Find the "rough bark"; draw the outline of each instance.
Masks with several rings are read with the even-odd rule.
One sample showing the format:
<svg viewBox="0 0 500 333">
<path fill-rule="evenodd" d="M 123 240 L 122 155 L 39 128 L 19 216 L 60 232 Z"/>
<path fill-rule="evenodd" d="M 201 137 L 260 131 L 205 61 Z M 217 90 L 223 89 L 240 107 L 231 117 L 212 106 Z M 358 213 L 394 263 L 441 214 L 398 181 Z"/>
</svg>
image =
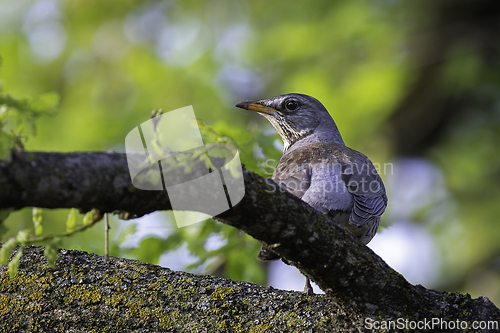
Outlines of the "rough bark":
<svg viewBox="0 0 500 333">
<path fill-rule="evenodd" d="M 246 193 L 242 201 L 230 210 L 216 217 L 220 221 L 238 228 L 273 248 L 283 258 L 317 283 L 326 293 L 329 303 L 321 296 L 303 297 L 293 293 L 272 291 L 282 296 L 290 316 L 295 310 L 294 303 L 305 299 L 308 305 L 324 307 L 326 312 L 319 312 L 329 320 L 318 319 L 318 326 L 302 326 L 298 331 L 361 328 L 365 319 L 385 320 L 401 318 L 410 321 L 438 318 L 451 321 L 500 321 L 500 311 L 486 298 L 471 299 L 469 295 L 434 291 L 410 284 L 368 248 L 350 236 L 326 217 L 289 193 L 281 190 L 274 182 L 243 169 Z M 8 161 L 0 161 L 0 209 L 32 206 L 48 208 L 76 207 L 85 210 L 96 207 L 103 212 L 119 210 L 141 215 L 157 210 L 171 209 L 166 192 L 141 191 L 134 188 L 129 179 L 125 155 L 121 153 L 14 153 Z M 108 268 L 96 257 L 77 252 L 65 252 L 59 262 L 56 271 L 52 272 L 42 264 L 36 250 L 33 258 L 24 259 L 17 280 L 10 281 L 4 271 L 0 285 L 0 314 L 12 316 L 11 307 L 32 306 L 18 298 L 28 278 L 42 290 L 48 284 L 44 302 L 61 305 L 57 313 L 65 313 L 67 306 L 58 299 L 51 300 L 52 289 L 75 288 L 78 284 L 61 284 L 57 275 L 60 271 L 83 276 L 102 276 L 103 270 L 112 277 L 123 269 L 123 260 L 113 261 Z M 192 283 L 204 285 L 206 281 L 219 281 L 224 288 L 250 288 L 263 303 L 269 291 L 261 287 L 203 276 L 183 275 L 176 274 L 179 297 L 169 301 L 167 297 L 155 304 L 172 318 L 174 309 L 183 305 L 178 302 L 187 302 L 192 305 L 188 310 L 177 310 L 185 315 L 170 326 L 182 330 L 191 330 L 191 322 L 208 324 L 212 319 L 203 319 L 203 310 L 191 304 L 201 301 L 203 295 L 209 298 L 213 291 L 205 293 L 194 287 Z M 240 327 L 245 331 L 249 330 L 241 320 L 255 329 L 260 322 L 273 327 L 276 321 L 259 309 L 261 316 L 258 323 L 253 320 L 255 313 L 242 320 L 240 314 L 243 308 L 234 307 L 240 295 L 235 293 L 231 305 L 222 308 L 220 303 L 209 303 L 218 313 L 211 312 L 209 318 L 216 318 L 233 330 Z M 169 270 L 134 262 L 131 266 L 138 267 L 122 273 L 113 285 L 121 285 L 119 294 L 126 298 L 125 292 L 138 284 L 152 284 Z M 85 288 L 101 292 L 94 303 L 83 301 L 75 303 L 81 313 L 88 313 L 87 305 L 94 304 L 105 322 L 110 318 L 101 314 L 111 310 L 128 320 L 132 316 L 120 311 L 108 304 L 112 287 L 109 283 L 97 278 L 85 282 Z M 141 291 L 142 298 L 136 300 L 138 311 L 142 308 L 154 309 L 148 305 L 152 294 Z M 32 318 L 33 309 L 23 321 Z M 262 306 L 271 310 L 279 307 Z M 141 320 L 137 314 L 135 323 Z M 260 307 L 256 303 L 250 307 Z M 140 280 L 145 273 L 147 278 Z"/>
<path fill-rule="evenodd" d="M 11 281 L 4 265 L 0 270 L 0 332 L 166 332 L 185 331 L 210 332 L 247 331 L 262 332 L 272 328 L 276 331 L 315 331 L 322 329 L 331 331 L 350 322 L 337 317 L 328 300 L 324 295 L 307 296 L 301 293 L 265 288 L 248 282 L 238 282 L 211 276 L 198 276 L 132 260 L 112 257 L 106 263 L 103 257 L 79 251 L 60 250 L 55 271 L 47 265 L 42 248 L 29 246 L 24 252 L 17 275 Z"/>
</svg>

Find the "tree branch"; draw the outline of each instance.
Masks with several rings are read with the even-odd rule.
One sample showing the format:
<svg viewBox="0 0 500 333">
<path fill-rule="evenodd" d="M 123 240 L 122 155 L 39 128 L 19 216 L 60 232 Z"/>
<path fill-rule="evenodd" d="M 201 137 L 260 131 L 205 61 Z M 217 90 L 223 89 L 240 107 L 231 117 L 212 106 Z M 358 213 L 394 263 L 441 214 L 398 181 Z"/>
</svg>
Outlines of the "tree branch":
<svg viewBox="0 0 500 333">
<path fill-rule="evenodd" d="M 291 330 L 305 332 L 335 331 L 343 327 L 361 326 L 362 323 L 352 323 L 348 317 L 338 317 L 329 300 L 323 295 L 308 296 L 297 292 L 289 292 L 211 276 L 198 276 L 128 259 L 110 257 L 107 263 L 103 257 L 74 250 L 60 250 L 55 271 L 48 266 L 41 247 L 26 247 L 15 278 L 10 279 L 6 266 L 0 266 L 0 332 L 205 332 L 264 332 L 271 329 L 281 332 Z"/>
<path fill-rule="evenodd" d="M 466 321 L 483 320 L 500 320 L 500 312 L 485 296 L 474 300 L 467 295 L 428 290 L 421 286 L 413 286 L 369 249 L 348 234 L 324 215 L 276 185 L 272 180 L 263 178 L 253 172 L 243 169 L 246 193 L 241 202 L 215 219 L 235 227 L 270 246 L 289 263 L 295 266 L 319 285 L 339 310 L 356 317 L 405 318 L 412 320 L 435 317 Z M 28 206 L 47 208 L 64 208 L 75 207 L 85 210 L 96 208 L 104 213 L 119 210 L 142 215 L 158 210 L 172 209 L 166 191 L 144 191 L 134 188 L 130 181 L 125 153 L 24 153 L 14 152 L 9 160 L 0 161 L 0 208 L 20 208 Z"/>
</svg>

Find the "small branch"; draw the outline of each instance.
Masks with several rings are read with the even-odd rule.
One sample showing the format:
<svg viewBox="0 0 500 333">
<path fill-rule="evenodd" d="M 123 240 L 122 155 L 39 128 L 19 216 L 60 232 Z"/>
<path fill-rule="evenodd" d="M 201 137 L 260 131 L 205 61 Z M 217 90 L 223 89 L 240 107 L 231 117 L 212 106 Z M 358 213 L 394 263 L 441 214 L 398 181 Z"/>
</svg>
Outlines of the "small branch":
<svg viewBox="0 0 500 333">
<path fill-rule="evenodd" d="M 107 263 L 109 256 L 109 222 L 108 213 L 105 213 L 104 217 L 105 221 L 104 227 L 105 231 L 105 260 Z"/>
</svg>

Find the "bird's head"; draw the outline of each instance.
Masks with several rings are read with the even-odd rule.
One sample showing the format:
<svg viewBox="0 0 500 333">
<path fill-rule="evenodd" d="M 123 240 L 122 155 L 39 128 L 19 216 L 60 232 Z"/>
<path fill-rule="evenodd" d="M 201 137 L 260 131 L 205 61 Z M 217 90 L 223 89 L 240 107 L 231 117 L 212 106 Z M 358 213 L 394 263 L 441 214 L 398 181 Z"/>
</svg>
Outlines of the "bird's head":
<svg viewBox="0 0 500 333">
<path fill-rule="evenodd" d="M 309 136 L 314 134 L 318 135 L 325 134 L 330 134 L 337 137 L 342 141 L 335 123 L 326 109 L 318 100 L 310 96 L 302 94 L 292 93 L 273 97 L 273 98 L 256 101 L 247 101 L 236 104 L 235 106 L 244 109 L 257 112 L 267 118 L 278 132 L 283 141 L 285 151 L 296 142 Z"/>
</svg>

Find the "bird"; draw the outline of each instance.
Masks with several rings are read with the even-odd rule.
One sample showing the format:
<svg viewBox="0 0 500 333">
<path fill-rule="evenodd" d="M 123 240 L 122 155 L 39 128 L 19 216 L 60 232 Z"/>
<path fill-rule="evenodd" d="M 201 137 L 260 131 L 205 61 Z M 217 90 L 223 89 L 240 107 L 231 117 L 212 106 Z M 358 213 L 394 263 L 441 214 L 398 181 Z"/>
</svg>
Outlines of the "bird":
<svg viewBox="0 0 500 333">
<path fill-rule="evenodd" d="M 279 186 L 287 190 L 317 210 L 331 217 L 335 223 L 339 224 L 364 244 L 368 244 L 375 235 L 379 227 L 381 216 L 386 209 L 388 200 L 383 182 L 369 158 L 363 154 L 346 146 L 335 122 L 323 104 L 315 98 L 304 94 L 290 93 L 263 100 L 241 102 L 234 106 L 256 112 L 265 117 L 274 127 L 283 141 L 283 154 L 273 173 L 272 178 Z M 257 258 L 264 261 L 277 260 L 281 257 L 267 246 L 263 244 Z M 310 294 L 314 293 L 307 275 L 304 293 Z"/>
</svg>

